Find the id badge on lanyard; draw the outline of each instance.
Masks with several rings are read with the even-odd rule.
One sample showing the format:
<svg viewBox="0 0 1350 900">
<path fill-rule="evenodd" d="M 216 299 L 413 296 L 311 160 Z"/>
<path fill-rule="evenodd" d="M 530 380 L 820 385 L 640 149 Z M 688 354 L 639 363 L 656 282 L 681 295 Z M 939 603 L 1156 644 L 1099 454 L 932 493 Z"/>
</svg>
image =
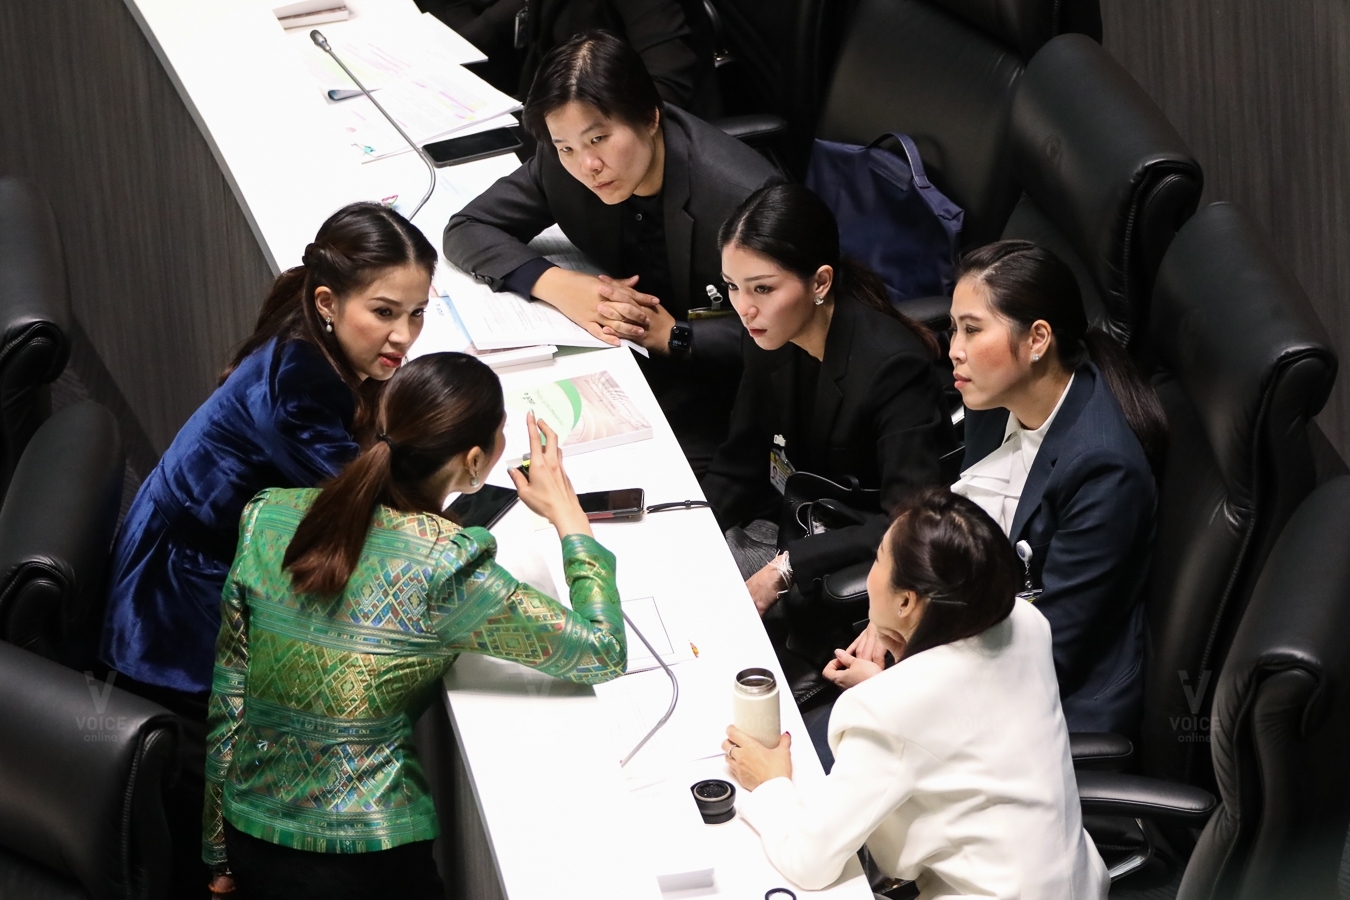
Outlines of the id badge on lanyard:
<svg viewBox="0 0 1350 900">
<path fill-rule="evenodd" d="M 1014 595 L 1019 599 L 1034 603 L 1044 591 L 1038 588 L 1033 588 L 1030 571 L 1030 566 L 1033 555 L 1031 547 L 1027 541 L 1022 540 L 1015 543 L 1015 550 L 1018 557 L 1024 564 L 1025 574 L 1025 589 Z"/>
<path fill-rule="evenodd" d="M 769 477 L 774 487 L 780 494 L 784 494 L 787 479 L 797 471 L 787 458 L 784 450 L 785 446 L 785 439 L 780 435 L 774 435 L 774 445 L 769 452 Z"/>
</svg>

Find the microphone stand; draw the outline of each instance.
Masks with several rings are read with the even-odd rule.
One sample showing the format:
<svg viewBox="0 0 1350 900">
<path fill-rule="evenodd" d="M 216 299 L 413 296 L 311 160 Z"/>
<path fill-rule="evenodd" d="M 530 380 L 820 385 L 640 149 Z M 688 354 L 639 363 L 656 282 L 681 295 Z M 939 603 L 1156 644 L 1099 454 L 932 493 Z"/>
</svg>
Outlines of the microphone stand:
<svg viewBox="0 0 1350 900">
<path fill-rule="evenodd" d="M 650 643 L 635 625 L 627 613 L 623 612 L 623 617 L 628 628 L 637 635 L 643 644 L 659 664 L 671 681 L 672 693 L 668 708 L 663 716 L 644 736 L 637 744 L 620 762 L 620 768 L 626 767 L 631 760 L 668 721 L 675 710 L 679 696 L 679 682 L 670 667 L 654 649 Z"/>
<path fill-rule="evenodd" d="M 361 92 L 389 122 L 414 151 L 427 167 L 430 177 L 430 182 L 426 192 L 417 206 L 407 218 L 411 221 L 430 198 L 436 186 L 436 174 L 434 165 L 423 149 L 414 142 L 397 122 L 381 105 L 333 50 L 321 32 L 316 29 L 309 32 L 312 42 L 330 56 L 354 82 Z"/>
</svg>

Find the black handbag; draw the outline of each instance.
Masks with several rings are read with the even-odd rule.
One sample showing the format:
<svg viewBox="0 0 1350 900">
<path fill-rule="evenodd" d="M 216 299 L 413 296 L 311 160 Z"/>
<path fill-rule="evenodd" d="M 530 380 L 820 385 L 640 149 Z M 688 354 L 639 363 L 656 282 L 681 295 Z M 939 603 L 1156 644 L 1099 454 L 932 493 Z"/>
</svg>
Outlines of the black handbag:
<svg viewBox="0 0 1350 900">
<path fill-rule="evenodd" d="M 780 640 L 773 641 L 789 685 L 800 708 L 809 709 L 838 693 L 820 674 L 836 647 L 847 647 L 868 617 L 867 577 L 871 561 L 846 566 L 809 585 L 794 585 L 782 600 L 785 629 Z M 882 514 L 879 489 L 861 488 L 856 479 L 849 478 L 845 485 L 809 472 L 796 472 L 785 482 L 778 534 L 778 549 L 785 550 L 791 541 L 837 528 L 864 524 L 868 518 Z"/>
<path fill-rule="evenodd" d="M 789 542 L 806 536 L 845 526 L 863 524 L 869 515 L 882 514 L 879 489 L 864 489 L 851 475 L 847 480 L 848 484 L 842 485 L 822 476 L 807 472 L 795 472 L 785 481 L 778 533 L 778 549 L 785 550 Z"/>
</svg>

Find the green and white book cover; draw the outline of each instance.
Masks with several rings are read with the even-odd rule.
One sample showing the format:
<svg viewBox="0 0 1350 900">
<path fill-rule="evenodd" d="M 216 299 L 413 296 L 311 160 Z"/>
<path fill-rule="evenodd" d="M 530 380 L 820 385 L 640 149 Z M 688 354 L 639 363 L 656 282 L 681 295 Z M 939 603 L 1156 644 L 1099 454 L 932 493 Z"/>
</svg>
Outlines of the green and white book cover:
<svg viewBox="0 0 1350 900">
<path fill-rule="evenodd" d="M 542 419 L 562 437 L 561 446 L 571 453 L 582 453 L 647 439 L 653 435 L 651 424 L 608 371 L 601 371 L 549 383 L 506 396 L 509 411 L 508 432 L 509 458 L 518 459 L 528 451 L 528 437 L 523 426 L 526 412 L 533 410 L 537 419 Z"/>
</svg>

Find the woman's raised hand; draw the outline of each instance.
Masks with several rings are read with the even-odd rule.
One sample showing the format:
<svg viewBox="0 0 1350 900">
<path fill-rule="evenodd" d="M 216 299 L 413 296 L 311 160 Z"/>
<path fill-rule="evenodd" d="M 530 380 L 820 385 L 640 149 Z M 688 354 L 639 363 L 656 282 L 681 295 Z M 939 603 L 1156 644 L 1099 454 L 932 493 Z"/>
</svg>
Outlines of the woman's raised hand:
<svg viewBox="0 0 1350 900">
<path fill-rule="evenodd" d="M 516 469 L 509 470 L 509 474 L 523 503 L 535 513 L 547 519 L 556 529 L 560 538 L 573 534 L 592 535 L 589 523 L 563 467 L 560 440 L 548 423 L 536 420 L 533 411 L 527 413 L 526 424 L 530 439 L 530 461 L 528 477 Z"/>
</svg>

